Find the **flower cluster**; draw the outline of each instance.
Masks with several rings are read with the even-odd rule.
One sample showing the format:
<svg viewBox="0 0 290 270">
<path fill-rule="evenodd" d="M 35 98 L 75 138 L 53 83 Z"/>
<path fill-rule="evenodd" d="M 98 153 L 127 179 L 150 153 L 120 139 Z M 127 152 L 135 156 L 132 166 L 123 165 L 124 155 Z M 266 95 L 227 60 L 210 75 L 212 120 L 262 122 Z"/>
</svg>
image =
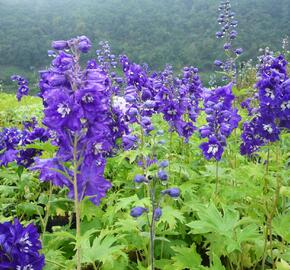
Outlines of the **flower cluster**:
<svg viewBox="0 0 290 270">
<path fill-rule="evenodd" d="M 28 81 L 28 80 L 23 77 L 19 75 L 12 75 L 11 78 L 12 81 L 17 81 L 18 87 L 19 85 L 18 90 L 16 96 L 18 101 L 22 101 L 21 100 L 23 96 L 27 96 L 29 92 Z"/>
<path fill-rule="evenodd" d="M 242 142 L 240 149 L 242 155 L 249 155 L 257 151 L 259 147 L 268 143 L 269 142 L 274 142 L 278 140 L 281 129 L 285 128 L 290 129 L 290 79 L 288 78 L 286 69 L 287 63 L 283 56 L 281 55 L 276 58 L 268 54 L 266 60 L 265 58 L 258 72 L 259 80 L 256 85 L 258 92 L 257 96 L 259 107 L 253 109 L 255 113 L 251 121 L 243 124 Z"/>
<path fill-rule="evenodd" d="M 226 145 L 226 139 L 238 125 L 238 124 L 241 119 L 236 108 L 232 108 L 232 102 L 234 98 L 232 91 L 232 83 L 227 85 L 213 90 L 208 90 L 204 92 L 204 110 L 206 114 L 207 125 L 202 126 L 199 131 L 202 138 L 208 138 L 208 141 L 201 144 L 200 146 L 206 159 L 216 158 L 216 160 L 220 160 L 222 156 L 224 149 Z"/>
<path fill-rule="evenodd" d="M 41 154 L 41 150 L 26 147 L 38 141 L 43 142 L 48 141 L 49 135 L 46 129 L 37 126 L 37 123 L 35 119 L 32 119 L 32 121 L 27 121 L 23 123 L 25 129 L 21 130 L 14 128 L 4 128 L 0 133 L 0 166 L 7 166 L 8 163 L 15 161 L 17 162 L 17 164 L 27 168 L 34 162 L 35 157 Z"/>
<path fill-rule="evenodd" d="M 39 239 L 39 235 L 36 228 L 33 224 L 23 227 L 17 219 L 14 219 L 14 223 L 9 222 L 1 223 L 0 226 L 0 268 L 4 270 L 14 269 L 17 270 L 39 270 L 43 269 L 45 263 L 44 256 L 39 254 L 39 250 L 41 249 L 41 243 Z"/>
<path fill-rule="evenodd" d="M 170 125 L 172 131 L 176 131 L 180 136 L 184 137 L 186 142 L 192 135 L 196 128 L 193 124 L 196 120 L 199 113 L 199 101 L 202 95 L 203 88 L 198 73 L 198 69 L 193 67 L 185 67 L 181 76 L 176 78 L 172 77 L 172 70 L 167 67 L 161 74 L 158 80 L 155 81 L 155 88 L 158 90 L 155 98 L 157 104 L 158 112 L 162 113 L 164 118 Z"/>
<path fill-rule="evenodd" d="M 180 195 L 180 190 L 177 188 L 170 188 L 163 190 L 159 192 L 158 183 L 161 183 L 161 185 L 166 186 L 168 183 L 168 179 L 169 177 L 166 168 L 170 163 L 166 160 L 162 160 L 158 165 L 158 172 L 154 175 L 143 175 L 139 174 L 135 175 L 134 180 L 135 183 L 138 188 L 143 184 L 149 185 L 149 190 L 151 203 L 152 207 L 152 221 L 158 221 L 162 215 L 161 203 L 163 198 L 166 194 L 172 198 L 177 199 Z M 135 218 L 139 217 L 144 213 L 148 213 L 150 209 L 138 206 L 131 209 L 130 215 Z M 158 161 L 154 160 L 154 164 Z M 157 191 L 158 188 L 158 193 Z"/>
<path fill-rule="evenodd" d="M 41 91 L 40 95 L 43 99 L 44 109 L 44 116 L 43 123 L 49 128 L 54 144 L 59 147 L 54 158 L 46 160 L 38 160 L 32 170 L 40 170 L 40 180 L 45 181 L 52 181 L 55 185 L 69 187 L 69 197 L 74 199 L 75 195 L 73 184 L 75 180 L 77 183 L 78 200 L 81 200 L 88 195 L 93 203 L 99 204 L 101 198 L 105 196 L 106 192 L 112 185 L 104 178 L 105 158 L 112 153 L 118 138 L 122 137 L 127 131 L 127 126 L 123 118 L 122 104 L 115 98 L 111 80 L 104 66 L 97 64 L 97 60 L 90 60 L 83 70 L 80 65 L 80 55 L 89 51 L 91 43 L 87 37 L 82 36 L 66 41 L 54 41 L 51 46 L 56 50 L 55 57 L 49 70 L 41 71 L 39 84 Z M 75 175 L 73 170 L 78 171 Z"/>
<path fill-rule="evenodd" d="M 237 20 L 234 19 L 235 13 L 231 11 L 231 5 L 229 0 L 221 1 L 219 8 L 220 14 L 219 13 L 218 23 L 222 26 L 220 31 L 216 32 L 216 37 L 219 39 L 224 39 L 225 41 L 223 46 L 227 59 L 223 62 L 219 60 L 215 60 L 214 64 L 218 67 L 222 69 L 231 76 L 235 75 L 236 71 L 236 67 L 235 62 L 236 58 L 244 52 L 242 48 L 233 48 L 233 42 L 236 38 L 238 33 L 237 34 L 236 28 L 238 24 Z"/>
<path fill-rule="evenodd" d="M 96 50 L 97 58 L 98 63 L 99 63 L 101 68 L 107 72 L 108 72 L 112 69 L 110 68 L 116 68 L 117 64 L 116 57 L 115 55 L 111 53 L 111 49 L 109 44 L 108 41 L 102 41 L 98 44 L 100 45 L 100 49 Z"/>
<path fill-rule="evenodd" d="M 126 85 L 124 94 L 124 98 L 126 102 L 124 108 L 127 120 L 130 123 L 137 123 L 141 126 L 145 133 L 145 134 L 149 134 L 154 128 L 151 122 L 151 117 L 155 112 L 156 103 L 154 99 L 155 93 L 153 85 L 153 78 L 147 74 L 147 72 L 145 68 L 137 64 L 130 62 L 127 56 L 121 56 L 120 61 L 125 77 Z M 136 138 L 131 137 L 132 141 L 136 141 Z M 126 140 L 129 137 L 125 137 Z"/>
</svg>

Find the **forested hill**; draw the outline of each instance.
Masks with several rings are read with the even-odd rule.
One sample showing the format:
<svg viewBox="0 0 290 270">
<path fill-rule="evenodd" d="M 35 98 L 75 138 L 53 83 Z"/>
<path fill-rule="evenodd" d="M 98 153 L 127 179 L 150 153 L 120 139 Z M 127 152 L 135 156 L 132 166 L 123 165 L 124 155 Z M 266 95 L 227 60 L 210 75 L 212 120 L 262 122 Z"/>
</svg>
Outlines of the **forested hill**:
<svg viewBox="0 0 290 270">
<path fill-rule="evenodd" d="M 2 74 L 7 67 L 18 67 L 22 69 L 35 69 L 45 66 L 49 60 L 46 56 L 52 40 L 65 39 L 79 35 L 87 35 L 96 44 L 102 40 L 108 40 L 116 54 L 125 53 L 133 60 L 139 62 L 146 62 L 154 68 L 162 68 L 163 64 L 170 63 L 178 68 L 184 65 L 191 64 L 198 66 L 205 72 L 212 67 L 212 62 L 222 53 L 222 44 L 215 39 L 215 32 L 219 30 L 217 22 L 219 0 L 0 0 L 0 80 Z M 232 0 L 232 6 L 239 24 L 238 29 L 239 35 L 236 41 L 237 45 L 245 50 L 244 58 L 255 58 L 260 47 L 269 46 L 277 51 L 281 46 L 281 41 L 284 36 L 290 34 L 290 0 Z"/>
</svg>

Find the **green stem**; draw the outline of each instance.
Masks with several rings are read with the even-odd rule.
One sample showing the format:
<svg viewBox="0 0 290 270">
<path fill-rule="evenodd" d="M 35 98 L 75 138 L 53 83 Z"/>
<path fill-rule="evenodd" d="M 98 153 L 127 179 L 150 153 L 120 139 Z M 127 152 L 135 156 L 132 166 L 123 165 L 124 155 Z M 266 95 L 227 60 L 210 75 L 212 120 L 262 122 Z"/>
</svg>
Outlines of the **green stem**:
<svg viewBox="0 0 290 270">
<path fill-rule="evenodd" d="M 168 169 L 169 175 L 171 178 L 171 169 L 172 153 L 173 137 L 173 131 L 168 132 L 170 133 L 170 137 L 169 148 L 169 164 Z M 173 180 L 174 182 L 174 179 Z"/>
<path fill-rule="evenodd" d="M 78 198 L 77 176 L 78 167 L 77 164 L 78 163 L 77 156 L 77 138 L 78 137 L 74 136 L 74 140 L 73 157 L 73 168 L 74 174 L 73 178 L 74 194 L 74 201 L 76 217 L 76 256 L 77 270 L 81 270 L 81 255 L 80 238 L 81 234 L 80 227 L 80 206 Z"/>
<path fill-rule="evenodd" d="M 154 252 L 155 230 L 155 221 L 154 217 L 155 207 L 155 180 L 153 180 L 153 188 L 149 182 L 148 186 L 150 190 L 150 194 L 152 213 L 151 222 L 149 222 L 150 234 L 150 266 L 151 270 L 154 270 Z"/>
<path fill-rule="evenodd" d="M 270 154 L 270 149 L 268 146 L 267 155 L 266 166 L 266 170 L 264 178 L 264 193 L 266 194 L 268 190 L 268 176 L 269 170 Z"/>
<path fill-rule="evenodd" d="M 266 252 L 267 254 L 267 246 L 268 238 L 267 240 L 268 236 L 268 226 L 266 225 L 265 231 L 264 235 L 265 233 L 264 246 L 263 250 L 262 265 L 262 270 L 265 270 L 265 263 L 267 255 Z"/>
<path fill-rule="evenodd" d="M 219 178 L 219 163 L 220 162 L 216 161 L 216 179 L 215 194 L 219 193 L 218 192 Z"/>
<path fill-rule="evenodd" d="M 52 183 L 50 182 L 49 192 L 48 203 L 46 209 L 46 213 L 44 218 L 43 233 L 45 233 L 48 221 L 48 220 L 50 213 L 51 200 L 53 187 Z"/>
</svg>

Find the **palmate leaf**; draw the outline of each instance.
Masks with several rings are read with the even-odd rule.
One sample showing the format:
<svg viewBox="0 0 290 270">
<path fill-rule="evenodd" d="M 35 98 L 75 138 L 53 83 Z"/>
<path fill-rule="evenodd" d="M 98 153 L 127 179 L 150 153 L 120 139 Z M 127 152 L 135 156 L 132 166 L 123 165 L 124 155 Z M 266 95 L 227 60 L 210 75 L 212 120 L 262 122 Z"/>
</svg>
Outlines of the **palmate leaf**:
<svg viewBox="0 0 290 270">
<path fill-rule="evenodd" d="M 138 201 L 139 200 L 137 195 L 135 194 L 132 196 L 128 197 L 120 198 L 114 207 L 115 210 L 113 211 L 117 212 L 121 210 L 122 209 L 129 209 L 132 205 L 134 203 Z"/>
<path fill-rule="evenodd" d="M 63 252 L 60 250 L 56 250 L 51 249 L 47 250 L 44 250 L 46 264 L 44 268 L 44 270 L 58 270 L 63 269 L 63 267 L 66 263 L 66 259 L 63 255 Z"/>
<path fill-rule="evenodd" d="M 102 210 L 98 207 L 97 207 L 87 198 L 85 198 L 85 199 L 81 201 L 81 219 L 87 218 L 87 221 L 91 221 L 93 218 L 97 216 L 101 218 L 103 214 Z"/>
<path fill-rule="evenodd" d="M 192 270 L 198 270 L 202 269 L 201 266 L 201 259 L 200 255 L 196 252 L 196 248 L 194 244 L 192 246 L 188 248 L 183 246 L 177 247 L 172 247 L 172 249 L 176 252 L 175 256 L 172 257 L 173 263 L 173 269 L 178 270 L 182 270 L 186 268 Z"/>
<path fill-rule="evenodd" d="M 160 221 L 168 224 L 169 230 L 174 230 L 177 224 L 177 221 L 179 221 L 182 223 L 186 222 L 182 212 L 180 210 L 172 208 L 172 207 L 168 205 L 162 208 L 162 210 L 163 212 Z"/>
<path fill-rule="evenodd" d="M 191 233 L 195 234 L 216 233 L 227 236 L 231 231 L 232 232 L 236 225 L 239 220 L 239 215 L 238 211 L 228 208 L 224 208 L 224 215 L 216 208 L 214 204 L 211 203 L 207 208 L 198 207 L 198 215 L 201 220 L 191 222 L 186 225 L 192 228 Z"/>
<path fill-rule="evenodd" d="M 290 216 L 287 212 L 286 214 L 277 216 L 273 219 L 273 227 L 274 233 L 280 235 L 283 239 L 289 243 L 290 243 Z"/>
<path fill-rule="evenodd" d="M 222 264 L 219 257 L 215 254 L 213 254 L 213 266 L 209 269 L 214 270 L 226 270 L 226 269 Z"/>
<path fill-rule="evenodd" d="M 111 266 L 112 268 L 117 258 L 121 257 L 125 260 L 127 260 L 127 256 L 122 250 L 125 246 L 116 244 L 117 240 L 123 236 L 121 235 L 116 236 L 105 230 L 101 231 L 100 235 L 94 238 L 92 244 L 91 243 L 92 234 L 93 236 L 96 232 L 96 230 L 90 230 L 84 234 L 81 238 L 82 259 L 82 263 L 93 263 L 98 261 Z"/>
</svg>

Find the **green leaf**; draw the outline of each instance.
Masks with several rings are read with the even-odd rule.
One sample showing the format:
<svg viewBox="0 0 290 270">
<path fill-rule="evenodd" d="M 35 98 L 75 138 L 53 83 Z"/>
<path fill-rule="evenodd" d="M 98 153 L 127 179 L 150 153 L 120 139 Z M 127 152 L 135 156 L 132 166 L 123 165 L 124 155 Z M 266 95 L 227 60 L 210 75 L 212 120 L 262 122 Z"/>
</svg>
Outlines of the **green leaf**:
<svg viewBox="0 0 290 270">
<path fill-rule="evenodd" d="M 216 208 L 214 204 L 211 203 L 208 207 L 204 208 L 205 207 L 198 209 L 198 215 L 200 220 L 190 222 L 187 226 L 191 227 L 191 233 L 196 234 L 214 233 L 218 233 L 225 236 L 231 234 L 235 226 L 239 219 L 239 213 L 235 210 L 229 209 L 225 207 L 223 216 L 220 211 Z"/>
<path fill-rule="evenodd" d="M 30 148 L 34 149 L 41 150 L 51 153 L 55 153 L 55 152 L 57 149 L 57 147 L 53 145 L 49 142 L 34 142 L 36 143 L 29 144 L 25 146 L 25 147 L 29 149 Z"/>
<path fill-rule="evenodd" d="M 209 269 L 216 270 L 226 270 L 226 269 L 222 264 L 219 257 L 214 253 L 213 254 L 213 266 Z"/>
<path fill-rule="evenodd" d="M 200 255 L 196 252 L 196 248 L 194 244 L 193 244 L 190 248 L 182 246 L 176 247 L 172 247 L 172 249 L 176 252 L 175 256 L 172 257 L 173 263 L 172 267 L 173 266 L 175 270 L 182 270 L 185 268 L 187 268 L 191 270 L 200 270 L 201 268 L 201 259 Z"/>
<path fill-rule="evenodd" d="M 43 209 L 42 207 L 30 202 L 22 202 L 17 205 L 17 211 L 20 213 L 27 215 L 28 217 L 32 217 L 34 215 L 43 215 Z"/>
<path fill-rule="evenodd" d="M 114 263 L 118 257 L 122 257 L 127 258 L 127 255 L 121 250 L 125 247 L 122 245 L 116 245 L 117 239 L 122 237 L 122 235 L 114 236 L 116 235 L 111 234 L 105 230 L 101 231 L 100 235 L 94 238 L 92 245 L 90 244 L 90 240 L 91 236 L 95 233 L 95 229 L 87 232 L 82 236 L 81 243 L 81 247 L 83 251 L 82 254 L 82 263 L 93 263 L 97 261 L 114 266 Z"/>
<path fill-rule="evenodd" d="M 161 222 L 167 223 L 169 227 L 171 230 L 175 229 L 176 225 L 177 225 L 177 221 L 184 223 L 185 221 L 185 219 L 182 212 L 180 210 L 172 208 L 171 206 L 167 205 L 166 206 L 162 208 L 163 213 L 162 214 L 160 221 Z"/>
<path fill-rule="evenodd" d="M 290 216 L 287 212 L 286 214 L 277 216 L 273 219 L 273 232 L 279 235 L 285 240 L 289 243 L 290 243 Z"/>
</svg>

